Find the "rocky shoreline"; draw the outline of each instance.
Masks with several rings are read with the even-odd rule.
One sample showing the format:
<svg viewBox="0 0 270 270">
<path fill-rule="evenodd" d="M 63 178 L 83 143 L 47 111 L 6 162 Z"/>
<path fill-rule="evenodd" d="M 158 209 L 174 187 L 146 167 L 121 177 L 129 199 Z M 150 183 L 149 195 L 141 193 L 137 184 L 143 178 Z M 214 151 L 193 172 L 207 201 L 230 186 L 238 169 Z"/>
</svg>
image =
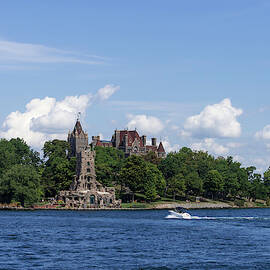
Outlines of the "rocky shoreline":
<svg viewBox="0 0 270 270">
<path fill-rule="evenodd" d="M 266 208 L 266 206 L 260 206 L 250 205 L 245 207 L 241 207 L 227 203 L 223 202 L 219 202 L 213 201 L 215 202 L 191 202 L 171 203 L 167 203 L 157 204 L 150 207 L 134 207 L 124 208 L 126 207 L 118 208 L 64 208 L 66 207 L 55 208 L 47 207 L 49 208 L 39 207 L 30 208 L 18 207 L 10 207 L 6 206 L 4 207 L 0 207 L 0 210 L 8 210 L 23 211 L 46 210 L 56 210 L 65 211 L 69 210 L 82 211 L 117 211 L 115 210 L 122 211 L 126 211 L 149 210 L 168 210 L 173 209 L 176 207 L 182 207 L 188 209 L 226 209 L 237 208 L 235 209 L 244 208 Z"/>
</svg>

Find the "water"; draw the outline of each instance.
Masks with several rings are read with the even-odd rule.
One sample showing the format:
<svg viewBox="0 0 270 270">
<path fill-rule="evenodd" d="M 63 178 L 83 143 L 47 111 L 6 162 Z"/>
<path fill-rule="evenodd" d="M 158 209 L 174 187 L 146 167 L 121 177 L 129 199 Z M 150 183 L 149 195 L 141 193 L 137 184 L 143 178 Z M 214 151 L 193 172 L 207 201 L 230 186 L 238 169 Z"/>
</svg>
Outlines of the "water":
<svg viewBox="0 0 270 270">
<path fill-rule="evenodd" d="M 131 269 L 153 269 L 157 270 L 182 269 L 270 269 L 270 209 L 247 209 L 243 210 L 197 210 L 189 211 L 193 218 L 189 220 L 167 218 L 169 211 L 72 211 L 0 211 L 0 269 Z"/>
</svg>

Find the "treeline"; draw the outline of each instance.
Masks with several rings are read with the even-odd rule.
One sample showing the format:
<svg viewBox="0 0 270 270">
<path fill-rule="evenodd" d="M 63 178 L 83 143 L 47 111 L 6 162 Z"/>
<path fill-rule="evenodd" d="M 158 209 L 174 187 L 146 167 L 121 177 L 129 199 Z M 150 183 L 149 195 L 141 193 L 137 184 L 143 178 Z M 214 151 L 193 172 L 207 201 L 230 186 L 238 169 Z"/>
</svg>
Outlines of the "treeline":
<svg viewBox="0 0 270 270">
<path fill-rule="evenodd" d="M 262 175 L 256 172 L 256 167 L 252 166 L 246 168 L 236 161 L 230 156 L 226 158 L 222 157 L 216 158 L 206 152 L 200 151 L 192 151 L 190 148 L 184 147 L 177 152 L 168 154 L 166 158 L 162 159 L 157 158 L 155 154 L 151 152 L 144 156 L 131 156 L 125 160 L 122 151 L 111 148 L 106 148 L 96 147 L 96 165 L 98 180 L 108 185 L 120 185 L 120 197 L 124 198 L 126 191 L 125 187 L 129 189 L 134 199 L 134 195 L 139 194 L 143 194 L 147 201 L 152 201 L 160 197 L 175 199 L 187 199 L 199 196 L 211 199 L 225 200 L 246 198 L 255 200 L 260 199 L 267 200 L 270 196 L 270 168 Z"/>
<path fill-rule="evenodd" d="M 67 142 L 59 140 L 49 141 L 44 144 L 43 153 L 44 157 L 42 160 L 39 153 L 33 150 L 20 138 L 8 140 L 4 139 L 0 139 L 0 203 L 19 203 L 23 206 L 30 206 L 44 198 L 53 197 L 61 190 L 69 188 L 75 173 L 76 159 L 68 159 L 67 154 L 69 147 Z"/>
<path fill-rule="evenodd" d="M 125 159 L 123 152 L 113 148 L 96 147 L 96 168 L 97 180 L 107 186 L 116 186 L 117 197 L 127 201 L 138 200 L 153 201 L 161 198 L 179 200 L 193 198 L 198 196 L 213 199 L 223 200 L 244 198 L 249 199 L 260 199 L 267 200 L 270 196 L 270 168 L 263 175 L 256 173 L 256 168 L 253 166 L 245 168 L 231 157 L 214 157 L 205 152 L 192 150 L 184 146 L 179 152 L 169 153 L 165 159 L 157 158 L 155 154 L 151 152 L 142 157 L 133 155 Z M 56 140 L 45 142 L 43 149 L 43 158 L 40 157 L 39 153 L 33 150 L 20 138 L 8 140 L 0 139 L 0 203 L 20 202 L 22 206 L 30 206 L 42 199 L 53 197 L 61 190 L 68 190 L 75 174 L 76 158 L 68 158 L 69 145 L 66 141 Z"/>
</svg>

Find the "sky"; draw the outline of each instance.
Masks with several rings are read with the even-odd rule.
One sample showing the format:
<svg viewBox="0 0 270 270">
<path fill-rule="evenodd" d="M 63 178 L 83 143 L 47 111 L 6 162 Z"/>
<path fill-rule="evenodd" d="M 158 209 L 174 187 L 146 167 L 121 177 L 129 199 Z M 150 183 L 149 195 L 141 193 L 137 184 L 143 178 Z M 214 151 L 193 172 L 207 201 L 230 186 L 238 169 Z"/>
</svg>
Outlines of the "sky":
<svg viewBox="0 0 270 270">
<path fill-rule="evenodd" d="M 81 114 L 81 121 L 89 136 L 98 135 L 109 141 L 115 129 L 137 129 L 140 135 L 146 134 L 149 141 L 152 136 L 162 141 L 167 152 L 175 151 L 185 146 L 193 149 L 206 151 L 215 156 L 232 156 L 244 166 L 256 165 L 258 172 L 264 172 L 270 165 L 270 75 L 270 37 L 269 33 L 270 21 L 270 2 L 266 0 L 228 0 L 224 1 L 208 0 L 177 0 L 163 1 L 159 0 L 115 1 L 60 0 L 56 1 L 14 0 L 0 2 L 0 91 L 1 95 L 0 118 L 0 138 L 22 137 L 34 149 L 41 150 L 45 141 L 55 139 L 66 139 L 68 131 L 73 129 L 79 111 Z"/>
</svg>

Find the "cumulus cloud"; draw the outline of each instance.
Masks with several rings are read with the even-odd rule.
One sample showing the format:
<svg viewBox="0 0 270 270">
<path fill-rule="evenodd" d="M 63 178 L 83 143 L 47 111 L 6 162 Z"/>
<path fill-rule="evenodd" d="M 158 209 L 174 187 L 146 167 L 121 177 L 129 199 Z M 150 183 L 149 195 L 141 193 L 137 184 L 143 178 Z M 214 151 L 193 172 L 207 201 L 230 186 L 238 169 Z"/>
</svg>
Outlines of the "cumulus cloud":
<svg viewBox="0 0 270 270">
<path fill-rule="evenodd" d="M 133 129 L 137 128 L 140 132 L 144 133 L 157 134 L 163 130 L 164 129 L 164 125 L 157 117 L 144 115 L 131 115 L 131 114 L 127 116 L 130 120 L 127 125 L 129 129 Z"/>
<path fill-rule="evenodd" d="M 97 95 L 96 93 L 96 98 L 100 99 L 102 101 L 109 99 L 111 95 L 113 95 L 116 91 L 120 89 L 120 87 L 119 86 L 107 85 L 106 86 L 98 90 Z"/>
<path fill-rule="evenodd" d="M 172 145 L 169 140 L 167 136 L 166 138 L 162 140 L 162 143 L 165 149 L 165 150 L 167 153 L 172 152 L 176 152 L 180 149 L 180 145 L 176 144 Z"/>
<path fill-rule="evenodd" d="M 234 154 L 233 159 L 238 162 L 242 163 L 246 160 L 240 155 L 235 155 Z"/>
<path fill-rule="evenodd" d="M 237 121 L 237 117 L 242 114 L 242 110 L 232 106 L 230 99 L 226 98 L 220 102 L 221 103 L 206 106 L 200 114 L 189 117 L 186 121 L 184 125 L 184 130 L 181 132 L 184 134 L 189 134 L 195 137 L 205 138 L 226 137 L 239 137 L 241 133 L 241 124 Z"/>
<path fill-rule="evenodd" d="M 95 99 L 95 95 L 87 94 L 88 95 L 72 96 L 66 96 L 63 100 L 59 101 L 51 97 L 46 97 L 43 99 L 33 99 L 27 104 L 24 112 L 17 111 L 9 114 L 4 122 L 2 131 L 0 131 L 0 136 L 8 139 L 16 137 L 22 138 L 30 145 L 37 148 L 41 148 L 45 141 L 57 138 L 60 139 L 66 139 L 67 131 L 74 125 L 74 121 L 77 113 L 81 112 L 84 115 L 88 106 L 90 106 Z"/>
<path fill-rule="evenodd" d="M 244 144 L 243 143 L 235 142 L 228 142 L 226 145 L 227 147 L 232 148 L 239 148 L 243 146 Z"/>
<path fill-rule="evenodd" d="M 229 148 L 217 143 L 214 138 L 206 138 L 202 140 L 203 141 L 192 143 L 191 145 L 191 149 L 199 151 L 199 150 L 203 151 L 207 151 L 213 153 L 217 155 L 223 155 L 228 153 L 229 152 Z"/>
<path fill-rule="evenodd" d="M 270 139 L 270 125 L 266 125 L 263 129 L 257 132 L 256 131 L 255 137 L 258 139 Z"/>
</svg>

